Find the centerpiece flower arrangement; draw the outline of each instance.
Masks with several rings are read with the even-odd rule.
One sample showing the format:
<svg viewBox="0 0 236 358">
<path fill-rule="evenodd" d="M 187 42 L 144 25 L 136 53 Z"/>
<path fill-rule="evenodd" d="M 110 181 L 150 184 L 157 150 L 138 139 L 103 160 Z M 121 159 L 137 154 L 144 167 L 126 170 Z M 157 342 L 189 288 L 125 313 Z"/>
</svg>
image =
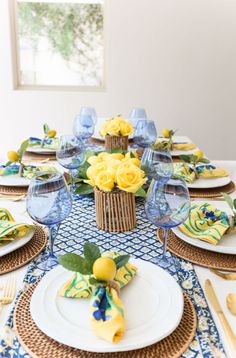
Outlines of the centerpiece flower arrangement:
<svg viewBox="0 0 236 358">
<path fill-rule="evenodd" d="M 118 342 L 122 337 L 126 328 L 125 309 L 120 296 L 120 289 L 128 283 L 135 275 L 137 268 L 128 262 L 130 257 L 129 255 L 121 255 L 111 252 L 102 254 L 98 246 L 89 242 L 85 242 L 83 249 L 83 257 L 74 253 L 68 253 L 60 257 L 59 261 L 62 266 L 68 270 L 73 271 L 75 275 L 72 280 L 78 284 L 74 297 L 81 298 L 85 298 L 90 297 L 90 317 L 91 327 L 94 333 L 99 337 L 112 343 Z M 66 283 L 67 290 L 63 287 L 58 293 L 66 298 L 69 290 Z M 74 285 L 69 283 L 70 287 Z M 81 288 L 79 293 L 78 287 Z M 79 282 L 83 282 L 82 286 Z"/>
<path fill-rule="evenodd" d="M 142 186 L 146 183 L 147 179 L 144 172 L 140 167 L 140 161 L 137 157 L 136 152 L 126 152 L 115 148 L 112 152 L 88 153 L 86 161 L 78 170 L 79 177 L 77 180 L 78 186 L 76 190 L 77 194 L 88 194 L 94 192 L 95 198 L 96 218 L 96 222 L 99 228 L 110 231 L 127 231 L 133 229 L 136 223 L 135 202 L 135 196 L 145 197 L 146 193 Z"/>
<path fill-rule="evenodd" d="M 128 148 L 128 138 L 133 132 L 133 128 L 131 123 L 126 119 L 119 116 L 115 116 L 110 118 L 104 122 L 101 128 L 100 133 L 104 138 L 105 136 L 105 146 L 106 150 L 111 150 L 117 147 L 122 148 L 120 149 L 127 150 Z"/>
</svg>

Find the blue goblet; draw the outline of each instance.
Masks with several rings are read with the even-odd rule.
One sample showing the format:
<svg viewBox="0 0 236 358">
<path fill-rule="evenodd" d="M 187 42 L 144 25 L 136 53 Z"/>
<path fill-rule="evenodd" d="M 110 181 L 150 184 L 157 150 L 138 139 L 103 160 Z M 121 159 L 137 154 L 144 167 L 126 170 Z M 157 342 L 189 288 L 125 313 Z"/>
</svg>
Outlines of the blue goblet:
<svg viewBox="0 0 236 358">
<path fill-rule="evenodd" d="M 141 161 L 141 169 L 145 171 L 146 174 L 149 179 L 163 180 L 167 181 L 173 174 L 173 163 L 171 155 L 169 151 L 164 149 L 154 149 L 151 147 L 147 147 L 149 148 L 145 148 Z"/>
<path fill-rule="evenodd" d="M 86 115 L 87 115 L 91 116 L 93 120 L 93 124 L 95 125 L 97 121 L 97 116 L 95 108 L 91 107 L 81 107 L 80 114 L 81 116 Z"/>
<path fill-rule="evenodd" d="M 92 116 L 90 115 L 84 114 L 82 115 L 77 115 L 74 120 L 73 127 L 73 133 L 77 139 L 78 138 L 81 139 L 87 144 L 89 138 L 93 135 L 95 127 L 95 124 Z"/>
<path fill-rule="evenodd" d="M 171 257 L 166 256 L 167 241 L 169 229 L 180 225 L 189 217 L 190 201 L 189 192 L 185 182 L 183 180 L 172 177 L 167 181 L 158 181 L 153 179 L 150 185 L 147 195 L 145 205 L 145 211 L 148 219 L 159 228 L 164 229 L 164 237 L 163 252 L 160 258 L 155 258 L 153 261 L 163 268 L 170 268 L 173 264 Z"/>
<path fill-rule="evenodd" d="M 133 108 L 130 113 L 129 118 L 129 119 L 131 122 L 134 128 L 136 128 L 136 127 L 138 120 L 143 119 L 147 119 L 147 115 L 145 109 L 143 108 Z"/>
<path fill-rule="evenodd" d="M 157 133 L 154 121 L 145 119 L 140 119 L 137 123 L 134 133 L 133 140 L 138 146 L 144 148 L 149 147 L 153 144 L 155 143 L 157 137 Z"/>
<path fill-rule="evenodd" d="M 71 189 L 72 197 L 75 201 L 76 198 L 75 187 L 75 181 L 77 173 L 76 169 L 78 169 L 84 161 L 85 157 L 86 149 L 84 144 L 80 138 L 77 138 L 72 135 L 65 135 L 60 137 L 58 148 L 56 152 L 57 160 L 62 166 L 70 171 L 71 181 Z"/>
<path fill-rule="evenodd" d="M 33 178 L 30 183 L 27 196 L 26 203 L 27 212 L 33 220 L 40 224 L 47 226 L 49 233 L 49 253 L 47 256 L 47 261 L 45 261 L 38 267 L 44 270 L 49 270 L 57 264 L 57 258 L 54 253 L 54 242 L 58 232 L 61 222 L 65 220 L 69 216 L 72 206 L 71 196 L 69 192 L 63 174 L 56 172 L 39 172 Z"/>
</svg>

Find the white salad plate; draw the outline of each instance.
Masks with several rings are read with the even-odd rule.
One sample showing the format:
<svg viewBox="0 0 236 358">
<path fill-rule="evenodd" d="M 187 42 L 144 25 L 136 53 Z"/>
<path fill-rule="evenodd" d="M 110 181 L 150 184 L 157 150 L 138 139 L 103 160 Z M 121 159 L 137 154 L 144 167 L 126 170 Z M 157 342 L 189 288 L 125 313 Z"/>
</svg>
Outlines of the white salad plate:
<svg viewBox="0 0 236 358">
<path fill-rule="evenodd" d="M 21 238 L 18 238 L 14 240 L 4 244 L 0 245 L 0 257 L 10 253 L 23 246 L 31 240 L 34 234 L 35 230 L 36 229 L 32 229 L 28 234 Z M 17 216 L 14 216 L 14 220 L 15 218 L 16 222 L 20 222 L 25 223 L 32 224 L 32 221 L 26 217 L 21 215 Z M 1 239 L 0 241 L 1 243 Z"/>
<path fill-rule="evenodd" d="M 10 175 L 6 175 L 0 176 L 0 185 L 5 186 L 17 186 L 28 187 L 30 183 L 30 179 L 23 177 L 21 177 L 17 174 L 14 174 Z"/>
<path fill-rule="evenodd" d="M 223 236 L 217 245 L 214 245 L 201 240 L 190 237 L 184 233 L 177 227 L 176 228 L 172 228 L 172 230 L 176 236 L 189 244 L 199 248 L 215 252 L 219 252 L 219 253 L 236 255 L 236 232 L 234 231 Z M 217 201 L 213 202 L 210 203 L 216 208 L 220 210 L 224 211 L 228 214 L 230 214 L 230 210 L 226 203 Z M 194 205 L 199 205 L 203 203 L 203 202 L 194 201 Z"/>
<path fill-rule="evenodd" d="M 104 141 L 105 141 L 105 138 L 100 135 L 100 130 L 102 126 L 102 124 L 110 117 L 99 117 L 97 120 L 95 127 L 95 130 L 93 135 L 92 138 L 97 140 Z M 133 134 L 132 133 L 129 137 L 129 139 L 132 139 L 133 138 Z"/>
<path fill-rule="evenodd" d="M 135 277 L 126 287 L 122 288 L 121 297 L 125 307 L 127 324 L 127 329 L 122 339 L 117 343 L 113 344 L 97 337 L 92 331 L 90 325 L 90 318 L 89 299 L 72 299 L 58 296 L 58 291 L 66 281 L 72 277 L 73 273 L 66 270 L 62 266 L 57 267 L 45 275 L 35 290 L 32 297 L 30 308 L 31 314 L 37 326 L 48 336 L 61 343 L 75 348 L 93 352 L 108 352 L 127 351 L 137 349 L 154 344 L 172 333 L 178 325 L 182 317 L 183 311 L 183 295 L 180 288 L 174 279 L 162 269 L 155 265 L 142 260 L 132 259 L 131 263 L 135 265 L 138 269 Z"/>
<path fill-rule="evenodd" d="M 192 184 L 188 183 L 187 184 L 188 188 L 197 189 L 203 189 L 220 187 L 224 186 L 230 183 L 231 179 L 228 175 L 227 177 L 215 178 L 200 178 L 195 180 Z"/>
<path fill-rule="evenodd" d="M 196 146 L 194 149 L 186 151 L 182 150 L 174 150 L 170 152 L 172 156 L 186 155 L 190 155 L 194 153 L 194 152 L 199 149 Z M 173 142 L 176 143 L 192 143 L 192 141 L 186 136 L 173 136 Z M 161 137 L 157 138 L 162 141 L 166 140 L 166 138 Z"/>
<path fill-rule="evenodd" d="M 48 155 L 57 153 L 55 149 L 50 149 L 42 148 L 38 146 L 34 146 L 36 147 L 28 147 L 27 150 L 28 153 L 43 154 Z"/>
</svg>

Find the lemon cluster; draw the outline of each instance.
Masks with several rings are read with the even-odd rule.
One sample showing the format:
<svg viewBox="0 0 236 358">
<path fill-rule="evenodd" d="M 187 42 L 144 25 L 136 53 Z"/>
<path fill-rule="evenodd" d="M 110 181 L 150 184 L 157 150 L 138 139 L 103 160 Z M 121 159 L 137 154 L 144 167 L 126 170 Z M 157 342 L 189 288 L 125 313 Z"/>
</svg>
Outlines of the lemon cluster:
<svg viewBox="0 0 236 358">
<path fill-rule="evenodd" d="M 126 119 L 122 118 L 117 116 L 118 117 L 112 117 L 104 122 L 101 128 L 100 133 L 101 135 L 105 137 L 106 135 L 117 136 L 128 136 L 132 134 L 133 130 L 132 124 Z"/>
<path fill-rule="evenodd" d="M 131 153 L 130 151 L 124 155 L 120 153 L 116 153 L 110 154 L 106 152 L 102 152 L 96 156 L 92 156 L 87 160 L 90 165 L 86 172 L 88 179 L 83 181 L 92 186 L 96 186 L 101 190 L 105 192 L 109 192 L 116 186 L 121 190 L 128 192 L 135 193 L 146 183 L 147 179 L 144 172 L 140 168 L 140 162 L 135 152 Z"/>
</svg>

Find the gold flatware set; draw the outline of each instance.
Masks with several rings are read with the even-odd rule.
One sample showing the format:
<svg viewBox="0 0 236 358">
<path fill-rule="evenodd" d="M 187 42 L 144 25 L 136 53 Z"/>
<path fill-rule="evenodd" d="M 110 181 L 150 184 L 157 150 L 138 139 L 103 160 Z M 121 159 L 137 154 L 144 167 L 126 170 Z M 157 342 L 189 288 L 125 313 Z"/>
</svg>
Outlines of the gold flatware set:
<svg viewBox="0 0 236 358">
<path fill-rule="evenodd" d="M 2 295 L 0 297 L 0 313 L 1 313 L 4 306 L 5 305 L 12 303 L 12 302 L 14 299 L 16 292 L 16 280 L 13 276 L 13 278 L 8 279 L 4 285 L 2 286 L 1 287 L 2 291 Z"/>
</svg>

